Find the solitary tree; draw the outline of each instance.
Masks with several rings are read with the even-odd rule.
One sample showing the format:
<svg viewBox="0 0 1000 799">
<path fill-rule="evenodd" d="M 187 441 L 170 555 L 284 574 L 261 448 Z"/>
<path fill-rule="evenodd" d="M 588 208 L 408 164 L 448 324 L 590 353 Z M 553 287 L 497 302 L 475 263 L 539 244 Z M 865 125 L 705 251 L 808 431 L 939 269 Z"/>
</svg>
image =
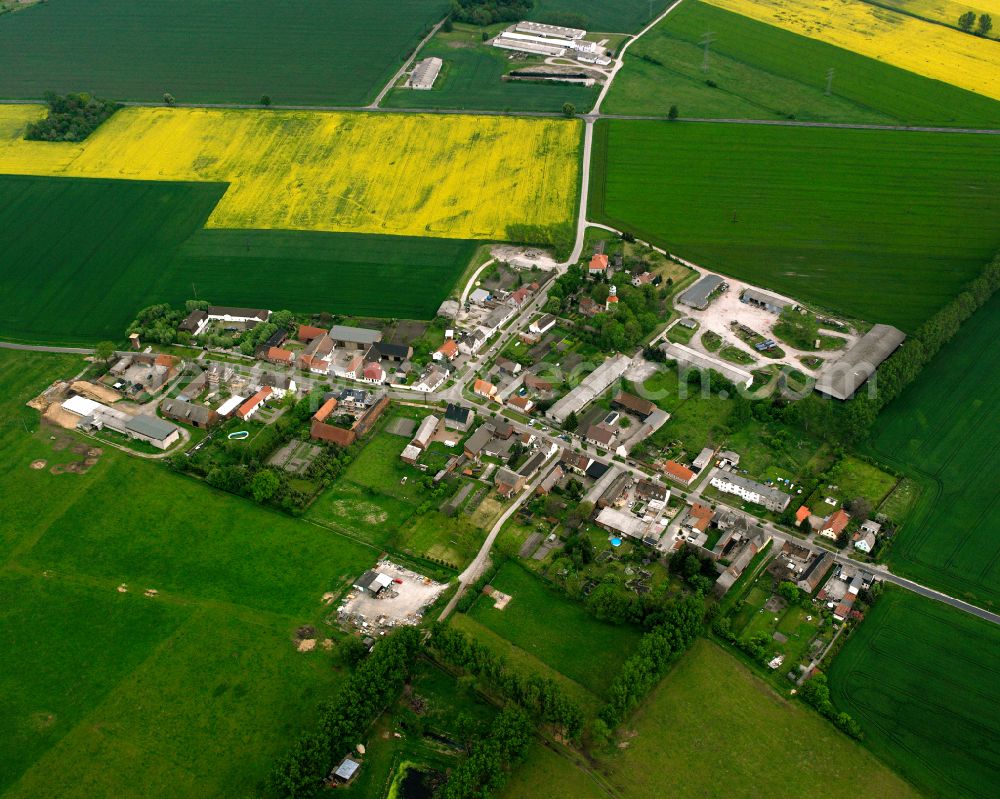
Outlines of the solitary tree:
<svg viewBox="0 0 1000 799">
<path fill-rule="evenodd" d="M 992 20 L 990 14 L 981 14 L 979 18 L 979 24 L 976 33 L 980 36 L 987 36 L 992 29 Z"/>
<path fill-rule="evenodd" d="M 677 104 L 670 106 L 668 113 L 668 119 L 672 121 L 676 120 L 679 115 L 679 110 Z"/>
<path fill-rule="evenodd" d="M 958 23 L 960 29 L 965 32 L 971 32 L 976 22 L 976 15 L 973 11 L 968 11 L 959 16 Z"/>
<path fill-rule="evenodd" d="M 575 116 L 576 112 L 576 109 L 574 104 L 567 102 L 562 107 L 563 114 L 567 117 L 571 118 Z"/>
<path fill-rule="evenodd" d="M 270 96 L 265 94 L 261 96 L 259 104 L 263 106 L 271 106 L 271 100 Z"/>
<path fill-rule="evenodd" d="M 171 93 L 167 92 L 163 96 L 163 102 L 169 105 L 174 105 L 175 101 L 174 97 Z"/>
<path fill-rule="evenodd" d="M 109 361 L 114 354 L 115 350 L 115 346 L 113 342 L 109 341 L 100 341 L 95 348 L 95 356 L 100 360 L 105 362 Z"/>
</svg>

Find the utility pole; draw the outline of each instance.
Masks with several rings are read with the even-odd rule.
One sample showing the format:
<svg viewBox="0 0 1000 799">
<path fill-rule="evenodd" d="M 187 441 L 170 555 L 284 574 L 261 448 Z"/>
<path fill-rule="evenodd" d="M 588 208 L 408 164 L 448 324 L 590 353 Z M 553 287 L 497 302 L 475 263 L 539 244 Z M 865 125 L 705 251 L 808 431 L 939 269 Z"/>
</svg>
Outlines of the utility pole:
<svg viewBox="0 0 1000 799">
<path fill-rule="evenodd" d="M 827 80 L 825 94 L 826 96 L 830 96 L 832 92 L 832 87 L 833 81 L 835 74 L 835 69 L 831 67 L 827 71 Z"/>
<path fill-rule="evenodd" d="M 709 71 L 709 53 L 710 44 L 714 42 L 714 32 L 706 32 L 699 43 L 704 49 L 703 60 L 701 70 L 706 73 Z"/>
</svg>

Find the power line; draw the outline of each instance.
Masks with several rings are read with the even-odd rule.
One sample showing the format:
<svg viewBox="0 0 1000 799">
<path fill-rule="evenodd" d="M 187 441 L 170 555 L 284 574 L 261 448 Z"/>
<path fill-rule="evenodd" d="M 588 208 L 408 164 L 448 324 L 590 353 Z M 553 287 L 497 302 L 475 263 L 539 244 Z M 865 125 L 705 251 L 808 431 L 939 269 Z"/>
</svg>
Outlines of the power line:
<svg viewBox="0 0 1000 799">
<path fill-rule="evenodd" d="M 706 32 L 699 43 L 704 49 L 702 66 L 701 67 L 702 71 L 707 73 L 709 70 L 709 53 L 710 44 L 714 42 L 714 32 Z"/>
<path fill-rule="evenodd" d="M 832 92 L 833 81 L 835 74 L 835 69 L 831 67 L 827 71 L 827 80 L 825 94 L 826 96 L 830 96 Z"/>
</svg>

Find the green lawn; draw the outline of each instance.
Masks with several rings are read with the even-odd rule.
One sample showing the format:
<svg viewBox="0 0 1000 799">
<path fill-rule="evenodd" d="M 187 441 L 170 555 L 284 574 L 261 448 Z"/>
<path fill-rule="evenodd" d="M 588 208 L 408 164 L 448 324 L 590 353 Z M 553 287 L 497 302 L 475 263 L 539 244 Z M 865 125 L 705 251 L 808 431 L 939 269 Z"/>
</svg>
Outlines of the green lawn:
<svg viewBox="0 0 1000 799">
<path fill-rule="evenodd" d="M 205 230 L 202 225 L 227 187 L 223 184 L 207 184 L 2 176 L 0 180 L 0 337 L 55 343 L 119 339 L 139 308 L 158 302 L 180 303 L 195 296 L 220 304 L 403 318 L 431 318 L 474 252 L 475 243 L 455 240 L 290 231 Z M 372 291 L 372 280 L 378 280 L 379 291 Z"/>
<path fill-rule="evenodd" d="M 536 742 L 528 751 L 524 761 L 514 771 L 500 796 L 504 799 L 604 799 L 609 795 L 600 787 L 599 778 L 575 765 L 571 754 L 553 744 Z"/>
<path fill-rule="evenodd" d="M 590 199 L 591 217 L 631 231 L 705 267 L 739 277 L 841 313 L 913 330 L 981 270 L 1000 244 L 1000 150 L 992 136 L 629 121 L 602 121 L 597 124 Z"/>
<path fill-rule="evenodd" d="M 457 24 L 451 32 L 439 32 L 420 53 L 420 58 L 436 56 L 443 60 L 442 70 L 432 90 L 393 89 L 382 102 L 385 107 L 404 108 L 543 111 L 560 112 L 564 103 L 570 102 L 580 111 L 589 111 L 596 100 L 598 89 L 581 85 L 527 82 L 501 79 L 512 70 L 525 67 L 525 61 L 511 60 L 510 52 L 487 45 L 481 38 L 482 27 Z"/>
<path fill-rule="evenodd" d="M 1000 427 L 997 423 L 996 397 L 1000 384 L 1000 350 L 995 341 L 1000 319 L 1000 296 L 994 296 L 923 371 L 916 382 L 882 412 L 875 426 L 874 445 L 877 455 L 901 471 L 916 477 L 923 489 L 890 552 L 889 564 L 896 571 L 981 605 L 995 608 L 1000 602 L 1000 510 L 997 487 Z"/>
<path fill-rule="evenodd" d="M 513 598 L 503 611 L 495 609 L 489 597 L 479 596 L 469 614 L 473 619 L 599 696 L 603 695 L 618 674 L 622 665 L 638 644 L 640 633 L 633 628 L 616 626 L 596 620 L 582 606 L 567 598 L 515 563 L 508 563 L 490 584 Z"/>
<path fill-rule="evenodd" d="M 607 113 L 664 114 L 675 103 L 683 117 L 699 118 L 790 119 L 863 123 L 979 127 L 1000 127 L 1000 102 L 880 62 L 843 49 L 786 31 L 704 3 L 688 0 L 628 50 L 625 67 L 618 75 L 601 110 Z M 704 49 L 698 45 L 707 31 L 713 32 L 708 72 L 702 71 Z M 827 69 L 835 69 L 832 95 L 825 95 Z"/>
<path fill-rule="evenodd" d="M 942 604 L 890 586 L 836 658 L 829 673 L 836 707 L 852 714 L 862 725 L 870 748 L 926 792 L 928 796 L 985 798 L 995 795 L 996 774 L 1000 773 L 1000 755 L 995 744 L 1000 737 L 1000 671 L 996 655 L 1000 648 L 1000 628 Z"/>
<path fill-rule="evenodd" d="M 813 712 L 782 697 L 717 645 L 703 640 L 697 642 L 628 722 L 628 729 L 635 732 L 625 748 L 599 759 L 599 765 L 615 794 L 626 799 L 644 799 L 651 796 L 702 797 L 821 796 L 825 799 L 856 798 L 859 784 L 874 796 L 917 797 L 917 793 L 871 755 Z"/>
<path fill-rule="evenodd" d="M 90 91 L 110 99 L 160 102 L 165 91 L 173 94 L 178 102 L 197 103 L 228 102 L 255 103 L 265 94 L 279 104 L 361 105 L 371 100 L 428 29 L 444 15 L 448 4 L 442 0 L 370 0 L 363 2 L 316 3 L 311 0 L 287 0 L 278 7 L 267 0 L 186 0 L 135 2 L 128 0 L 61 0 L 0 17 L 0 97 L 36 99 L 46 91 Z"/>
<path fill-rule="evenodd" d="M 339 590 L 375 561 L 378 552 L 315 525 L 282 516 L 170 472 L 165 466 L 129 457 L 107 448 L 86 474 L 52 474 L 50 467 L 77 458 L 64 444 L 85 441 L 74 434 L 39 426 L 38 414 L 22 405 L 55 378 L 74 376 L 82 366 L 80 357 L 4 351 L 0 351 L 0 448 L 0 494 L 4 498 L 0 529 L 0 726 L 0 793 L 10 797 L 178 796 L 247 795 L 256 792 L 277 756 L 314 720 L 317 701 L 328 696 L 341 678 L 323 649 L 305 655 L 294 651 L 294 631 L 304 623 L 319 624 L 321 636 L 341 637 L 320 621 L 329 611 L 321 602 L 323 592 Z M 44 469 L 29 468 L 36 458 L 48 461 Z"/>
</svg>

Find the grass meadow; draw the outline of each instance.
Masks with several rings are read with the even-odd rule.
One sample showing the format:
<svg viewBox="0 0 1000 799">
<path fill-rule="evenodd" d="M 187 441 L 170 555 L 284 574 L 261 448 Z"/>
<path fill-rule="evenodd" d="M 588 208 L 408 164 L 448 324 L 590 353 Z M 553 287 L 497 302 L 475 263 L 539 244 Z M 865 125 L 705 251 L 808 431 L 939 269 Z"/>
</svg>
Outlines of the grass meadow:
<svg viewBox="0 0 1000 799">
<path fill-rule="evenodd" d="M 915 798 L 919 794 L 861 747 L 813 712 L 782 697 L 716 644 L 701 640 L 685 655 L 629 721 L 628 728 L 636 733 L 625 748 L 599 760 L 599 768 L 615 795 L 635 799 L 653 796 L 698 797 L 822 796 L 826 799 L 855 798 L 859 783 L 874 795 Z"/>
<path fill-rule="evenodd" d="M 654 122 L 601 121 L 597 126 L 590 198 L 591 217 L 631 231 L 705 267 L 745 279 L 842 314 L 887 323 L 912 331 L 982 269 L 1000 244 L 1000 150 L 991 136 Z"/>
<path fill-rule="evenodd" d="M 571 102 L 580 111 L 589 110 L 596 100 L 598 88 L 579 85 L 502 80 L 504 76 L 513 69 L 524 66 L 523 62 L 510 60 L 510 53 L 485 44 L 481 39 L 482 27 L 455 23 L 452 32 L 439 31 L 420 53 L 420 58 L 436 56 L 443 60 L 442 70 L 432 90 L 394 89 L 383 99 L 382 107 L 477 110 L 561 111 L 564 103 Z"/>
<path fill-rule="evenodd" d="M 406 237 L 283 231 L 201 229 L 226 187 L 222 184 L 0 176 L 0 337 L 33 342 L 70 343 L 120 338 L 139 308 L 158 302 L 180 303 L 195 296 L 220 304 L 402 318 L 431 318 L 476 249 L 473 242 Z"/>
<path fill-rule="evenodd" d="M 408 438 L 380 432 L 366 440 L 364 447 L 343 474 L 311 506 L 306 514 L 309 519 L 345 532 L 376 547 L 393 549 L 416 557 L 436 559 L 459 569 L 471 560 L 481 545 L 484 537 L 485 520 L 460 512 L 448 517 L 439 509 L 459 488 L 459 484 L 447 483 L 441 494 L 434 495 L 423 483 L 427 475 L 400 460 L 401 451 L 409 442 Z M 414 414 L 421 419 L 426 413 Z"/>
<path fill-rule="evenodd" d="M 484 595 L 478 597 L 468 614 L 472 619 L 564 675 L 598 696 L 602 696 L 618 674 L 624 662 L 636 649 L 640 636 L 639 631 L 630 627 L 617 626 L 597 620 L 581 606 L 545 585 L 536 577 L 516 563 L 507 563 L 490 584 L 513 598 L 503 611 L 494 609 L 492 600 Z"/>
<path fill-rule="evenodd" d="M 1000 102 L 845 49 L 743 16 L 703 2 L 684 2 L 653 30 L 629 48 L 625 66 L 619 73 L 601 109 L 608 113 L 664 114 L 675 103 L 684 117 L 707 118 L 789 119 L 862 123 L 983 127 L 1000 127 Z M 706 31 L 713 32 L 708 72 L 702 71 L 703 49 L 699 45 Z M 833 94 L 825 95 L 827 69 L 835 69 Z"/>
<path fill-rule="evenodd" d="M 0 118 L 10 115 L 14 122 L 0 122 L 0 130 L 13 134 L 0 142 L 0 173 L 174 181 L 224 182 L 230 185 L 206 223 L 209 228 L 302 230 L 443 238 L 519 240 L 526 226 L 544 243 L 556 235 L 565 239 L 576 212 L 582 125 L 576 120 L 434 115 L 408 115 L 217 109 L 126 108 L 118 112 L 81 144 L 28 142 L 17 138 L 17 124 L 26 125 L 25 108 L 0 109 Z"/>
<path fill-rule="evenodd" d="M 996 59 L 995 42 L 983 37 L 972 36 L 949 27 L 897 12 L 881 4 L 846 0 L 819 2 L 815 0 L 772 0 L 765 4 L 751 0 L 708 0 L 712 5 L 874 58 L 921 75 L 955 85 L 1000 101 L 1000 60 Z"/>
<path fill-rule="evenodd" d="M 1000 541 L 995 533 L 1000 527 L 1000 495 L 997 490 L 997 475 L 1000 470 L 1000 427 L 997 423 L 995 402 L 1000 383 L 1000 353 L 995 340 L 1000 321 L 1000 296 L 996 296 L 966 323 L 953 341 L 924 369 L 917 381 L 884 410 L 877 421 L 873 441 L 877 456 L 916 478 L 924 487 L 890 551 L 889 562 L 893 570 L 975 603 L 996 609 L 1000 602 Z"/>
<path fill-rule="evenodd" d="M 89 91 L 110 99 L 160 102 L 165 91 L 173 94 L 180 103 L 255 103 L 266 93 L 274 103 L 310 105 L 362 105 L 373 98 L 431 26 L 443 16 L 448 6 L 446 0 L 381 0 L 332 4 L 300 0 L 287 0 L 277 8 L 267 0 L 180 0 L 136 3 L 131 0 L 60 0 L 0 18 L 0 98 L 39 99 L 45 91 Z"/>
<path fill-rule="evenodd" d="M 995 795 L 1000 756 L 995 743 L 1000 739 L 1000 676 L 997 654 L 1000 649 L 1000 631 L 994 624 L 890 585 L 862 624 L 835 659 L 829 673 L 833 698 L 837 708 L 849 712 L 863 727 L 869 748 L 922 789 L 928 796 L 984 799 Z"/>
<path fill-rule="evenodd" d="M 126 456 L 107 448 L 87 473 L 52 474 L 49 467 L 66 460 L 49 435 L 75 440 L 75 435 L 39 427 L 38 415 L 22 405 L 55 378 L 76 375 L 83 363 L 78 357 L 0 351 L 0 440 L 5 456 L 0 465 L 0 493 L 5 499 L 0 524 L 0 684 L 0 792 L 6 797 L 178 796 L 247 795 L 255 791 L 276 758 L 314 717 L 316 703 L 331 693 L 341 676 L 325 652 L 296 653 L 293 640 L 298 625 L 317 622 L 327 612 L 320 600 L 324 591 L 338 590 L 374 561 L 378 552 L 315 525 L 281 516 L 167 471 L 166 467 Z M 46 469 L 29 468 L 34 459 L 47 459 Z M 150 587 L 160 592 L 155 598 L 143 595 Z"/>
<path fill-rule="evenodd" d="M 637 33 L 664 10 L 670 0 L 616 0 L 612 3 L 602 0 L 536 0 L 527 18 L 541 22 L 579 26 L 591 31 Z"/>
</svg>

